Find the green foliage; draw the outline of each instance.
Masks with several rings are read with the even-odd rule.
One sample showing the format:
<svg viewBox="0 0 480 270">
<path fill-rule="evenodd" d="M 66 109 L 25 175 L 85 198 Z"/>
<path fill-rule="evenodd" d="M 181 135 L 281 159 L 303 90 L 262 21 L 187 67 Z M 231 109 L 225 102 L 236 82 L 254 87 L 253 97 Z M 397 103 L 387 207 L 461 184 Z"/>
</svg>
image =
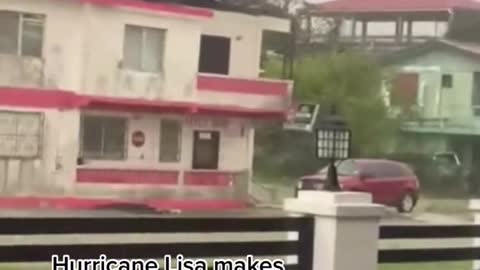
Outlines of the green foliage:
<svg viewBox="0 0 480 270">
<path fill-rule="evenodd" d="M 399 121 L 388 117 L 388 111 L 381 91 L 383 78 L 381 67 L 364 55 L 353 52 L 347 52 L 342 54 L 332 55 L 316 55 L 303 58 L 295 62 L 295 88 L 294 93 L 296 101 L 318 103 L 324 108 L 335 104 L 337 109 L 345 118 L 353 134 L 352 150 L 355 156 L 360 157 L 377 156 L 385 151 L 394 137 L 399 127 Z M 274 170 L 283 175 L 297 176 L 318 169 L 320 163 L 315 157 L 315 147 L 313 134 L 301 134 L 291 131 L 285 131 L 280 128 L 267 127 L 258 131 L 256 165 L 259 171 L 264 168 L 268 171 Z M 265 77 L 279 78 L 281 74 L 281 62 L 277 59 L 271 59 L 266 64 Z"/>
<path fill-rule="evenodd" d="M 269 78 L 274 78 L 278 79 L 281 78 L 283 70 L 283 61 L 282 56 L 278 55 L 273 57 L 271 56 L 266 59 L 265 64 L 264 73 L 263 71 L 262 77 Z"/>
<path fill-rule="evenodd" d="M 398 128 L 398 122 L 388 117 L 388 110 L 384 103 L 384 97 L 381 90 L 383 77 L 381 67 L 365 56 L 354 52 L 347 52 L 343 54 L 315 56 L 303 59 L 297 63 L 295 70 L 295 93 L 298 100 L 318 103 L 324 106 L 335 104 L 337 108 L 346 119 L 353 133 L 353 145 L 356 155 L 373 155 L 383 151 Z"/>
</svg>

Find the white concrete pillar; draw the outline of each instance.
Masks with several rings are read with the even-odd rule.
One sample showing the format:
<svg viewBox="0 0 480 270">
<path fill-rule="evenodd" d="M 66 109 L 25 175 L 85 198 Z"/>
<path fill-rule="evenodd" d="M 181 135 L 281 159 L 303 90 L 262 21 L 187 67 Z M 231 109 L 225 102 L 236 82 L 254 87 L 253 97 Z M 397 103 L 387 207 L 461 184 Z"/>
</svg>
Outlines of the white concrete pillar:
<svg viewBox="0 0 480 270">
<path fill-rule="evenodd" d="M 475 225 L 479 225 L 480 223 L 480 199 L 471 199 L 469 203 L 469 208 L 472 212 L 474 219 L 474 223 Z M 475 260 L 473 263 L 473 269 L 476 270 L 480 269 L 480 260 Z M 474 238 L 473 241 L 473 246 L 476 247 L 480 246 L 480 238 Z"/>
<path fill-rule="evenodd" d="M 306 191 L 300 191 L 298 198 L 286 199 L 284 203 L 284 209 L 288 211 L 314 215 L 315 221 L 313 270 L 377 270 L 378 239 L 380 218 L 384 211 L 383 206 L 373 204 L 371 195 L 366 193 L 346 192 Z"/>
</svg>

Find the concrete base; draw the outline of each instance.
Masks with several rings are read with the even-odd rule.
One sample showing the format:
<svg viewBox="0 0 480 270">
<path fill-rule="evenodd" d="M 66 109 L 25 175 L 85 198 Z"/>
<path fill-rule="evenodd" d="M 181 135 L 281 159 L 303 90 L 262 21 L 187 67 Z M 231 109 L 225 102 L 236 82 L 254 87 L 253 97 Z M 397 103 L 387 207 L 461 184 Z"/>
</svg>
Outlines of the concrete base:
<svg viewBox="0 0 480 270">
<path fill-rule="evenodd" d="M 289 198 L 284 201 L 284 209 L 292 212 L 307 213 L 322 216 L 329 216 L 372 217 L 381 217 L 385 212 L 385 206 L 372 204 L 372 199 L 371 195 L 367 193 L 351 192 L 339 192 L 317 191 L 300 191 L 297 198 Z"/>
<path fill-rule="evenodd" d="M 349 192 L 304 191 L 300 191 L 298 198 L 286 199 L 284 203 L 284 209 L 292 212 L 315 215 L 314 255 L 313 270 L 375 270 L 378 264 L 377 260 L 378 248 L 378 229 L 381 215 L 385 214 L 385 210 L 384 206 L 372 204 L 372 199 L 370 194 L 363 193 Z"/>
<path fill-rule="evenodd" d="M 480 199 L 471 199 L 469 202 L 469 209 L 473 212 L 474 222 L 475 225 L 479 225 L 480 223 Z M 473 263 L 473 269 L 476 270 L 480 269 L 480 260 L 475 260 Z M 473 246 L 475 247 L 479 247 L 480 245 L 480 238 L 474 238 L 473 241 Z"/>
</svg>

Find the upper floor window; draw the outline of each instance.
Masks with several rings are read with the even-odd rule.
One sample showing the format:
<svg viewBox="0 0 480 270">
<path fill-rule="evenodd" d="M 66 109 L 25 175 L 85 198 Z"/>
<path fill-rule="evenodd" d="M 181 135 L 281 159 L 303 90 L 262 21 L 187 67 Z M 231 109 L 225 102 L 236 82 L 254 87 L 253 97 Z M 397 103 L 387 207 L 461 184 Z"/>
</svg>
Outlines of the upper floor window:
<svg viewBox="0 0 480 270">
<path fill-rule="evenodd" d="M 129 69 L 138 71 L 155 73 L 163 71 L 163 63 L 166 31 L 163 29 L 127 25 L 125 29 L 124 48 L 124 52 L 123 67 Z"/>
<path fill-rule="evenodd" d="M 206 35 L 202 35 L 201 40 L 200 54 L 199 65 L 199 72 L 208 73 L 227 75 L 229 74 L 230 62 L 230 58 L 231 42 L 230 38 L 226 37 Z"/>
<path fill-rule="evenodd" d="M 21 56 L 42 57 L 43 37 L 43 32 L 45 20 L 45 16 L 37 14 L 24 13 L 20 13 L 8 11 L 0 11 L 0 54 L 8 54 Z"/>
<path fill-rule="evenodd" d="M 452 88 L 453 86 L 453 78 L 452 74 L 442 74 L 441 81 L 442 88 Z"/>
<path fill-rule="evenodd" d="M 93 116 L 87 115 L 82 117 L 81 128 L 82 131 L 81 136 L 81 149 L 82 157 L 86 159 L 121 160 L 125 158 L 126 148 L 126 142 L 127 122 L 126 118 L 105 116 Z"/>
<path fill-rule="evenodd" d="M 268 30 L 264 30 L 262 33 L 262 50 L 260 62 L 260 68 L 267 73 L 262 74 L 267 77 L 275 74 L 271 74 L 268 72 L 275 71 L 278 67 L 283 71 L 282 78 L 287 78 L 287 65 L 290 68 L 289 64 L 292 56 L 291 53 L 291 35 L 287 33 L 280 32 Z M 290 74 L 290 69 L 288 71 Z"/>
</svg>

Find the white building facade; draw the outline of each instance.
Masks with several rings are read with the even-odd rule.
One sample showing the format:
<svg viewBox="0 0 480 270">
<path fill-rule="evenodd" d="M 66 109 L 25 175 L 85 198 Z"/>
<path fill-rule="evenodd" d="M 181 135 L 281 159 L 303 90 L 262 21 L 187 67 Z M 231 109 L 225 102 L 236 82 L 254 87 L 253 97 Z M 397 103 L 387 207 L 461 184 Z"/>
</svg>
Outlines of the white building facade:
<svg viewBox="0 0 480 270">
<path fill-rule="evenodd" d="M 290 105 L 292 86 L 290 81 L 259 79 L 262 36 L 264 30 L 289 32 L 289 19 L 193 7 L 163 2 L 145 2 L 136 0 L 2 0 L 0 6 L 0 193 L 12 195 L 39 195 L 129 197 L 183 199 L 246 199 L 251 178 L 254 146 L 254 126 L 260 121 L 284 121 Z"/>
</svg>

